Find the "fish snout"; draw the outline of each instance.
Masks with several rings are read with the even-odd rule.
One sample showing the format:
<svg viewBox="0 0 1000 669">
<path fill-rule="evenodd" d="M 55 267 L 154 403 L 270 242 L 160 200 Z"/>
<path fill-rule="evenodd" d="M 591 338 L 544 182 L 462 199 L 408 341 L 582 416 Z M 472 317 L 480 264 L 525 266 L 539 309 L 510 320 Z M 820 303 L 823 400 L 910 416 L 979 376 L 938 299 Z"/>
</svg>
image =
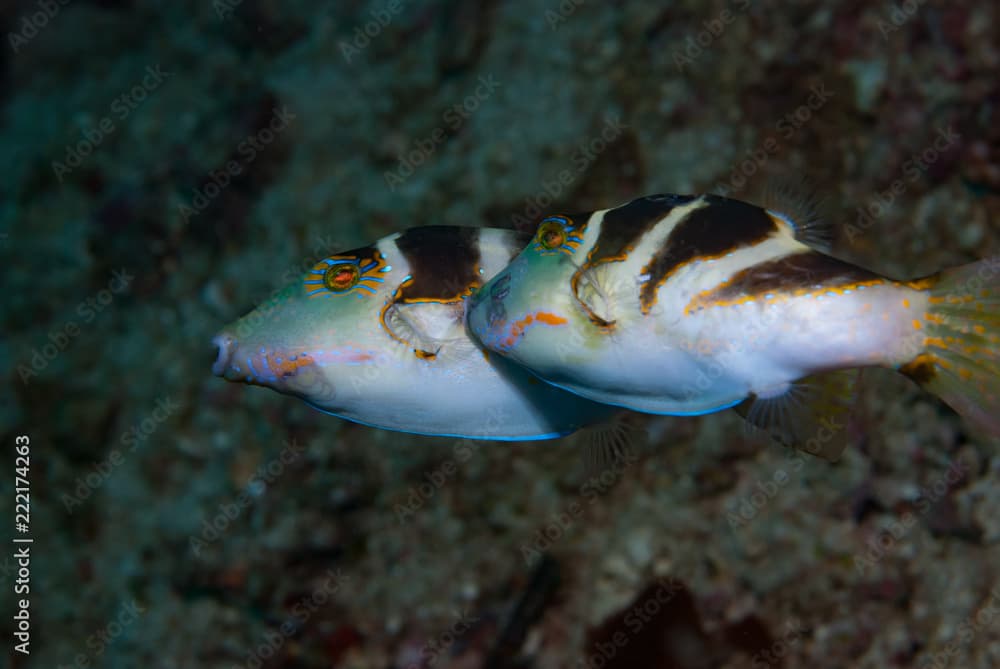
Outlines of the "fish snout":
<svg viewBox="0 0 1000 669">
<path fill-rule="evenodd" d="M 294 353 L 267 345 L 259 346 L 257 342 L 241 342 L 226 331 L 213 337 L 212 342 L 216 348 L 216 358 L 212 367 L 212 373 L 229 381 L 261 386 L 283 393 L 303 397 L 310 401 L 330 403 L 336 394 L 332 382 L 321 368 L 327 359 L 323 351 L 315 352 L 298 351 Z"/>
<path fill-rule="evenodd" d="M 213 374 L 229 381 L 265 386 L 280 390 L 279 386 L 284 380 L 285 375 L 280 368 L 271 369 L 275 357 L 263 347 L 258 352 L 227 332 L 221 332 L 211 339 L 212 343 L 216 348 L 216 357 L 211 370 Z"/>
<path fill-rule="evenodd" d="M 221 333 L 212 338 L 212 343 L 216 348 L 216 357 L 212 367 L 212 373 L 217 376 L 223 377 L 231 365 L 232 360 L 237 347 L 237 343 L 234 337 L 225 333 Z"/>
</svg>

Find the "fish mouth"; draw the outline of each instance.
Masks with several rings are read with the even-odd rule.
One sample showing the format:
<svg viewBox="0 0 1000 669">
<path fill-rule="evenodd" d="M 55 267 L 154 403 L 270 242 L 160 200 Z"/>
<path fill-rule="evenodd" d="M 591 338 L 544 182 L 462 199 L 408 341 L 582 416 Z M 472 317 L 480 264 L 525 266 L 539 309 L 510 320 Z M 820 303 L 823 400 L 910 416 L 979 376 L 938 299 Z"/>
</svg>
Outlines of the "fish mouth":
<svg viewBox="0 0 1000 669">
<path fill-rule="evenodd" d="M 212 338 L 212 343 L 216 348 L 216 358 L 212 366 L 212 373 L 216 376 L 225 377 L 226 372 L 231 366 L 232 359 L 236 349 L 236 341 L 232 336 L 224 334 L 219 334 Z"/>
<path fill-rule="evenodd" d="M 226 332 L 222 332 L 211 339 L 216 349 L 216 356 L 212 366 L 212 374 L 228 381 L 265 387 L 283 393 L 306 398 L 315 401 L 331 401 L 335 394 L 332 383 L 320 369 L 325 363 L 323 352 L 289 351 L 265 345 L 258 348 L 256 344 L 248 346 Z"/>
<path fill-rule="evenodd" d="M 280 390 L 279 386 L 289 377 L 294 375 L 294 371 L 272 370 L 270 363 L 274 361 L 274 354 L 261 347 L 259 354 L 245 348 L 235 337 L 223 331 L 211 339 L 216 349 L 216 356 L 211 369 L 214 375 L 229 381 L 271 387 Z"/>
</svg>

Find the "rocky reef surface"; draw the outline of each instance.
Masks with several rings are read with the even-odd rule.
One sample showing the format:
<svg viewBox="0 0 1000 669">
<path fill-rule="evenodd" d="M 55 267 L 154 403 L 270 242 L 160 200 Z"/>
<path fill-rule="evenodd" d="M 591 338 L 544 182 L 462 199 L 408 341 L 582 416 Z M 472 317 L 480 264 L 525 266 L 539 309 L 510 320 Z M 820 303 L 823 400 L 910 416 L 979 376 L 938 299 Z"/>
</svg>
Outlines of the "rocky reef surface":
<svg viewBox="0 0 1000 669">
<path fill-rule="evenodd" d="M 312 2 L 303 0 L 25 0 L 0 6 L 5 45 L 0 51 L 0 250 L 2 261 L 0 430 L 10 464 L 17 434 L 31 439 L 31 656 L 4 648 L 13 667 L 294 667 L 407 668 L 1000 667 L 1000 458 L 944 406 L 892 372 L 867 372 L 849 450 L 834 466 L 748 436 L 733 414 L 686 419 L 630 417 L 626 427 L 635 455 L 597 473 L 585 465 L 580 437 L 528 445 L 409 437 L 342 422 L 270 391 L 224 383 L 210 374 L 212 334 L 323 257 L 416 224 L 531 226 L 544 211 L 606 207 L 646 193 L 712 191 L 747 198 L 774 175 L 806 175 L 824 197 L 824 214 L 836 224 L 835 254 L 896 277 L 918 276 L 1000 252 L 1000 6 L 982 2 L 869 2 L 482 0 Z M 6 549 L 0 574 L 7 612 L 18 569 Z M 4 474 L 0 506 L 13 507 L 14 479 Z M 0 626 L 9 641 L 18 624 L 6 613 Z"/>
</svg>

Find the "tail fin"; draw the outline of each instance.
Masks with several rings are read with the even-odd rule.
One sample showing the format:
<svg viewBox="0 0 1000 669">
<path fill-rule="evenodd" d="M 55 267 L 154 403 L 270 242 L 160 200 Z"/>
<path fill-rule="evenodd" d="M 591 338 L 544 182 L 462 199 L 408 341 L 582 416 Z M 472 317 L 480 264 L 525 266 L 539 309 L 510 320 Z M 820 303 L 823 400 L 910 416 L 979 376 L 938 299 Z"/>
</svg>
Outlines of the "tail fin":
<svg viewBox="0 0 1000 669">
<path fill-rule="evenodd" d="M 920 282 L 928 288 L 930 293 L 923 351 L 899 370 L 930 392 L 938 396 L 979 430 L 994 438 L 1000 437 L 1000 255 L 974 263 L 947 270 Z"/>
</svg>

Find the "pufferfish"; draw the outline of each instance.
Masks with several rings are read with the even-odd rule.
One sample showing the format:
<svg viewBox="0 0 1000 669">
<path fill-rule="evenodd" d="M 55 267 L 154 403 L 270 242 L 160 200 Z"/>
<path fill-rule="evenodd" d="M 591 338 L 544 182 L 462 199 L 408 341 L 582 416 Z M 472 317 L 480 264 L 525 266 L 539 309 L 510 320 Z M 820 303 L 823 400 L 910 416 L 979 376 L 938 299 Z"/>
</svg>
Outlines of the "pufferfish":
<svg viewBox="0 0 1000 669">
<path fill-rule="evenodd" d="M 470 294 L 505 266 L 531 237 L 510 230 L 447 226 L 424 226 L 388 236 L 371 245 L 324 258 L 302 277 L 220 332 L 213 340 L 218 350 L 212 373 L 231 381 L 258 385 L 301 398 L 317 409 L 354 422 L 395 431 L 490 440 L 537 440 L 559 437 L 611 417 L 615 410 L 543 383 L 501 356 L 490 356 L 467 334 L 464 314 Z"/>
<path fill-rule="evenodd" d="M 846 417 L 852 408 L 852 390 L 858 367 L 881 366 L 900 371 L 943 400 L 990 436 L 1000 432 L 1000 256 L 912 280 L 894 280 L 824 253 L 823 230 L 814 220 L 720 196 L 663 194 L 640 198 L 614 208 L 586 213 L 547 216 L 524 251 L 475 295 L 468 316 L 469 328 L 487 348 L 516 362 L 551 384 L 595 401 L 653 414 L 689 416 L 736 408 L 750 423 L 771 433 L 778 440 L 835 460 L 846 443 Z"/>
</svg>

